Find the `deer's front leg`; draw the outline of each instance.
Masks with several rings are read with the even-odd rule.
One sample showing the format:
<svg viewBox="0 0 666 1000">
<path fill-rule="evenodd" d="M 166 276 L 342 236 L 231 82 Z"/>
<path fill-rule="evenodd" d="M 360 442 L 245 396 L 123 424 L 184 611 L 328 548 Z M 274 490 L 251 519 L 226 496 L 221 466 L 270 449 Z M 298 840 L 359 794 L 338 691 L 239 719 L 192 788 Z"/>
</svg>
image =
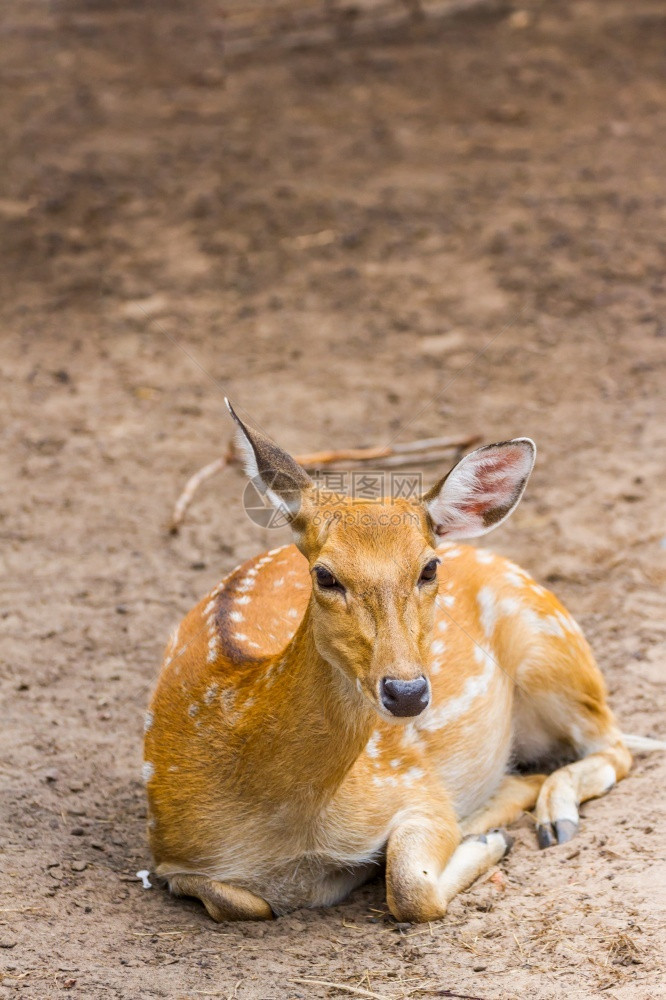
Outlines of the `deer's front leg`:
<svg viewBox="0 0 666 1000">
<path fill-rule="evenodd" d="M 430 816 L 415 816 L 405 821 L 395 829 L 389 837 L 387 853 L 387 901 L 392 914 L 399 921 L 425 922 L 443 917 L 451 900 L 508 852 L 513 841 L 503 830 L 492 830 L 486 834 L 470 836 L 461 842 L 458 824 L 452 814 L 438 822 Z"/>
</svg>

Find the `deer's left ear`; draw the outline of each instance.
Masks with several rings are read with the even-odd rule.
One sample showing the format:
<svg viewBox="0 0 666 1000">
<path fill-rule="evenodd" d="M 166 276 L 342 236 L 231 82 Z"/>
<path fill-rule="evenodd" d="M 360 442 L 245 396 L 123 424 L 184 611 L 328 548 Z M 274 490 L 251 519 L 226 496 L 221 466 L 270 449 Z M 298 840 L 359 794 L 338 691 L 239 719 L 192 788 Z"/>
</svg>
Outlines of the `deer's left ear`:
<svg viewBox="0 0 666 1000">
<path fill-rule="evenodd" d="M 520 501 L 536 458 L 536 446 L 530 438 L 518 438 L 513 440 L 483 447 L 467 455 L 422 498 L 436 535 L 450 539 L 468 538 L 483 535 L 507 519 Z"/>
</svg>

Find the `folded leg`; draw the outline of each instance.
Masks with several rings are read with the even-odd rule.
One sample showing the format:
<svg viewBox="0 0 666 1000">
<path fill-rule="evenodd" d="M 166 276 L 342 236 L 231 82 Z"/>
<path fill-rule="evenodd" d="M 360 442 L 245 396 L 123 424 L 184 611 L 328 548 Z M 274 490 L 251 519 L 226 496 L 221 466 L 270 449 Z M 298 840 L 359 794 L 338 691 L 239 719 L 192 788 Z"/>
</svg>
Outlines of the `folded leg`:
<svg viewBox="0 0 666 1000">
<path fill-rule="evenodd" d="M 542 773 L 532 775 L 506 775 L 497 791 L 487 803 L 471 815 L 461 820 L 460 825 L 463 834 L 482 834 L 494 828 L 506 826 L 514 822 L 525 812 L 534 808 L 541 788 L 546 778 Z"/>
<path fill-rule="evenodd" d="M 267 902 L 249 891 L 201 875 L 191 874 L 182 874 L 169 877 L 169 887 L 175 896 L 190 896 L 198 898 L 204 905 L 209 915 L 216 921 L 272 919 L 273 914 Z"/>
<path fill-rule="evenodd" d="M 389 838 L 387 856 L 387 900 L 392 914 L 400 921 L 426 922 L 444 917 L 450 900 L 503 857 L 510 848 L 512 841 L 504 831 L 495 830 L 483 835 L 475 835 L 460 842 L 460 832 L 454 817 L 448 817 L 448 822 L 437 822 L 437 818 L 414 816 L 395 829 Z"/>
</svg>

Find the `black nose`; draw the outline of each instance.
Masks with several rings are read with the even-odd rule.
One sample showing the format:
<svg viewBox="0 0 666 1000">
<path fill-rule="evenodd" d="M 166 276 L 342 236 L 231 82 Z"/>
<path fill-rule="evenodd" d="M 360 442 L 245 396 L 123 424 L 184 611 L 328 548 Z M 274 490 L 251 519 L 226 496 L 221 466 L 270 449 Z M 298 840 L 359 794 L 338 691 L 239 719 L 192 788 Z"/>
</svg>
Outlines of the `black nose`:
<svg viewBox="0 0 666 1000">
<path fill-rule="evenodd" d="M 430 689 L 428 680 L 424 675 L 408 681 L 386 677 L 381 680 L 380 685 L 381 700 L 385 708 L 395 716 L 402 717 L 417 716 L 428 706 L 430 699 Z"/>
</svg>

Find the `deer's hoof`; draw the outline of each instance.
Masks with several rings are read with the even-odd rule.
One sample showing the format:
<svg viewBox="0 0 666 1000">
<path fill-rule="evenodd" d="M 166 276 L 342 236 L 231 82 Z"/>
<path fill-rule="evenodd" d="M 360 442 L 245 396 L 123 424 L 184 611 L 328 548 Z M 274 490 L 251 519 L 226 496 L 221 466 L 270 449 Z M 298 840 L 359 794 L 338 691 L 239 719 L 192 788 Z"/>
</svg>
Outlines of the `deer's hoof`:
<svg viewBox="0 0 666 1000">
<path fill-rule="evenodd" d="M 576 834 L 579 828 L 579 824 L 567 819 L 562 820 L 556 820 L 554 826 L 558 844 L 562 844 L 571 840 Z"/>
<path fill-rule="evenodd" d="M 556 820 L 552 823 L 540 824 L 537 827 L 537 839 L 539 848 L 544 849 L 559 844 L 563 844 L 569 841 L 575 836 L 578 831 L 579 827 L 578 823 L 568 819 Z"/>
<path fill-rule="evenodd" d="M 506 856 L 512 848 L 515 841 L 514 837 L 509 834 L 504 828 L 494 828 L 487 832 L 489 833 L 498 835 L 504 842 L 505 846 L 504 851 L 502 856 Z"/>
</svg>

